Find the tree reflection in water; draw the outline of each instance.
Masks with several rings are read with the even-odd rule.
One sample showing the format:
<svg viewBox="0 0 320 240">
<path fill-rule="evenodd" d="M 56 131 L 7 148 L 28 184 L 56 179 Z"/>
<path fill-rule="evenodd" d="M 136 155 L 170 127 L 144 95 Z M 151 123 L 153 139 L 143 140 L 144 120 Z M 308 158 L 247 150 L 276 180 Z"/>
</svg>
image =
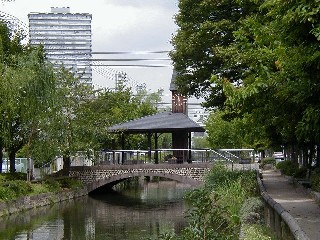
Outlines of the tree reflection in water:
<svg viewBox="0 0 320 240">
<path fill-rule="evenodd" d="M 172 231 L 179 233 L 184 226 L 184 204 L 182 199 L 184 192 L 188 190 L 190 186 L 171 181 L 162 181 L 154 183 L 147 183 L 137 188 L 133 188 L 119 192 L 111 192 L 104 194 L 84 197 L 54 205 L 31 210 L 26 212 L 9 216 L 2 218 L 0 226 L 0 239 L 31 239 L 35 240 L 54 239 L 105 239 L 138 240 L 150 238 L 157 239 L 160 234 L 165 232 Z"/>
</svg>

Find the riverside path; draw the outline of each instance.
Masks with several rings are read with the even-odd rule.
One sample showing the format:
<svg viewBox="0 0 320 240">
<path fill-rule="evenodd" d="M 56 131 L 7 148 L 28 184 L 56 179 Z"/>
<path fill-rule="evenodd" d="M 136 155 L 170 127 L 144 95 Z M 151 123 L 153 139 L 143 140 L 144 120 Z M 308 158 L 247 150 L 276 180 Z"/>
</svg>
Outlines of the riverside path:
<svg viewBox="0 0 320 240">
<path fill-rule="evenodd" d="M 318 203 L 313 199 L 307 189 L 299 185 L 294 184 L 290 179 L 286 177 L 281 175 L 280 171 L 270 170 L 264 170 L 262 173 L 263 178 L 262 181 L 265 188 L 270 197 L 276 202 L 280 204 L 297 222 L 297 223 L 308 238 L 302 240 L 320 240 L 320 207 Z"/>
</svg>

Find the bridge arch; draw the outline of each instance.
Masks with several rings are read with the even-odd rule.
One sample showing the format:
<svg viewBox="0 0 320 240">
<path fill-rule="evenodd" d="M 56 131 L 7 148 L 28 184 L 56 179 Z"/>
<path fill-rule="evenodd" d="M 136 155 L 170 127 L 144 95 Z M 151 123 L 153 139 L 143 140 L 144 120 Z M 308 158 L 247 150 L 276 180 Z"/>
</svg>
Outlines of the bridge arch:
<svg viewBox="0 0 320 240">
<path fill-rule="evenodd" d="M 167 174 L 152 172 L 147 173 L 141 172 L 138 173 L 127 173 L 119 175 L 115 175 L 109 178 L 102 179 L 88 184 L 87 185 L 88 192 L 91 192 L 98 189 L 98 188 L 107 187 L 111 187 L 124 180 L 135 177 L 160 177 L 169 179 L 177 181 L 183 183 L 188 184 L 194 187 L 201 185 L 202 181 L 196 180 L 186 176 L 182 176 L 177 174 Z"/>
<path fill-rule="evenodd" d="M 212 168 L 212 164 L 142 164 L 140 165 L 104 165 L 88 167 L 89 166 L 75 167 L 71 167 L 70 172 L 70 176 L 78 178 L 82 182 L 87 185 L 88 192 L 91 192 L 97 189 L 107 185 L 113 185 L 119 182 L 129 178 L 136 177 L 143 177 L 147 176 L 154 177 L 161 177 L 170 179 L 175 180 L 179 182 L 185 183 L 195 187 L 201 185 L 203 182 L 204 175 Z"/>
</svg>

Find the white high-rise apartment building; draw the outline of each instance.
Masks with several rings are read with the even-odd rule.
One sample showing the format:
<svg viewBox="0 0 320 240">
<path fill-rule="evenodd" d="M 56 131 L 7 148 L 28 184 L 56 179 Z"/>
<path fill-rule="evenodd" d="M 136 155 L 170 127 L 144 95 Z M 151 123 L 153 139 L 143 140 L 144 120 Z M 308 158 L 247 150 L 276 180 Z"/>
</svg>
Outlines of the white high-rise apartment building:
<svg viewBox="0 0 320 240">
<path fill-rule="evenodd" d="M 90 63 L 92 49 L 91 30 L 91 25 L 92 15 L 87 13 L 70 13 L 70 7 L 57 8 L 53 7 L 51 9 L 51 13 L 28 13 L 29 23 L 30 45 L 36 45 L 43 44 L 48 60 L 58 67 L 62 65 L 80 76 L 83 83 L 92 84 L 92 74 L 91 61 Z"/>
</svg>

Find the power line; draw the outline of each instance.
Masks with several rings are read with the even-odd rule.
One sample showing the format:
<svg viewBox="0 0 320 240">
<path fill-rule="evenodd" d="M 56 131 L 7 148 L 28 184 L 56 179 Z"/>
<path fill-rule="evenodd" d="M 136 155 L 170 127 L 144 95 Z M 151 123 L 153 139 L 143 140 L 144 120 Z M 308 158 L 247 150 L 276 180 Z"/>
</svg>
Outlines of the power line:
<svg viewBox="0 0 320 240">
<path fill-rule="evenodd" d="M 113 55 L 120 54 L 157 54 L 168 53 L 171 51 L 166 50 L 160 51 L 110 51 L 102 52 L 98 51 L 96 52 L 92 52 L 93 56 L 95 54 L 108 54 L 112 55 L 115 54 Z"/>
<path fill-rule="evenodd" d="M 170 58 L 110 58 L 112 59 L 101 58 L 97 59 L 91 58 L 86 59 L 92 63 L 91 66 L 94 71 L 101 75 L 109 80 L 113 80 L 117 74 L 122 73 L 110 67 L 142 68 L 155 68 L 172 67 L 168 64 L 156 64 L 158 65 L 152 64 L 105 64 L 101 62 L 118 62 L 153 61 L 170 61 Z M 10 14 L 0 11 L 0 18 L 6 22 L 10 23 L 11 27 L 15 30 L 17 29 L 22 32 L 27 42 L 28 42 L 29 32 L 28 26 L 22 21 Z M 124 55 L 133 54 L 137 55 L 142 54 L 166 54 L 171 51 L 165 50 L 159 50 L 157 51 L 101 51 L 91 52 L 91 55 Z M 132 79 L 127 76 L 127 80 L 136 85 L 140 84 L 138 82 Z M 64 55 L 65 53 L 54 54 L 57 55 Z M 43 39 L 48 39 L 45 35 Z"/>
<path fill-rule="evenodd" d="M 105 59 L 107 58 L 97 59 L 94 58 L 89 60 L 94 61 L 167 61 L 172 59 L 169 58 L 109 58 Z"/>
<path fill-rule="evenodd" d="M 140 64 L 98 64 L 100 65 L 96 64 L 93 64 L 90 66 L 95 67 L 128 67 L 133 68 L 131 67 L 142 68 L 146 68 L 144 67 L 149 68 L 147 67 L 153 68 L 171 67 L 173 66 L 169 65 L 156 65 Z"/>
</svg>

